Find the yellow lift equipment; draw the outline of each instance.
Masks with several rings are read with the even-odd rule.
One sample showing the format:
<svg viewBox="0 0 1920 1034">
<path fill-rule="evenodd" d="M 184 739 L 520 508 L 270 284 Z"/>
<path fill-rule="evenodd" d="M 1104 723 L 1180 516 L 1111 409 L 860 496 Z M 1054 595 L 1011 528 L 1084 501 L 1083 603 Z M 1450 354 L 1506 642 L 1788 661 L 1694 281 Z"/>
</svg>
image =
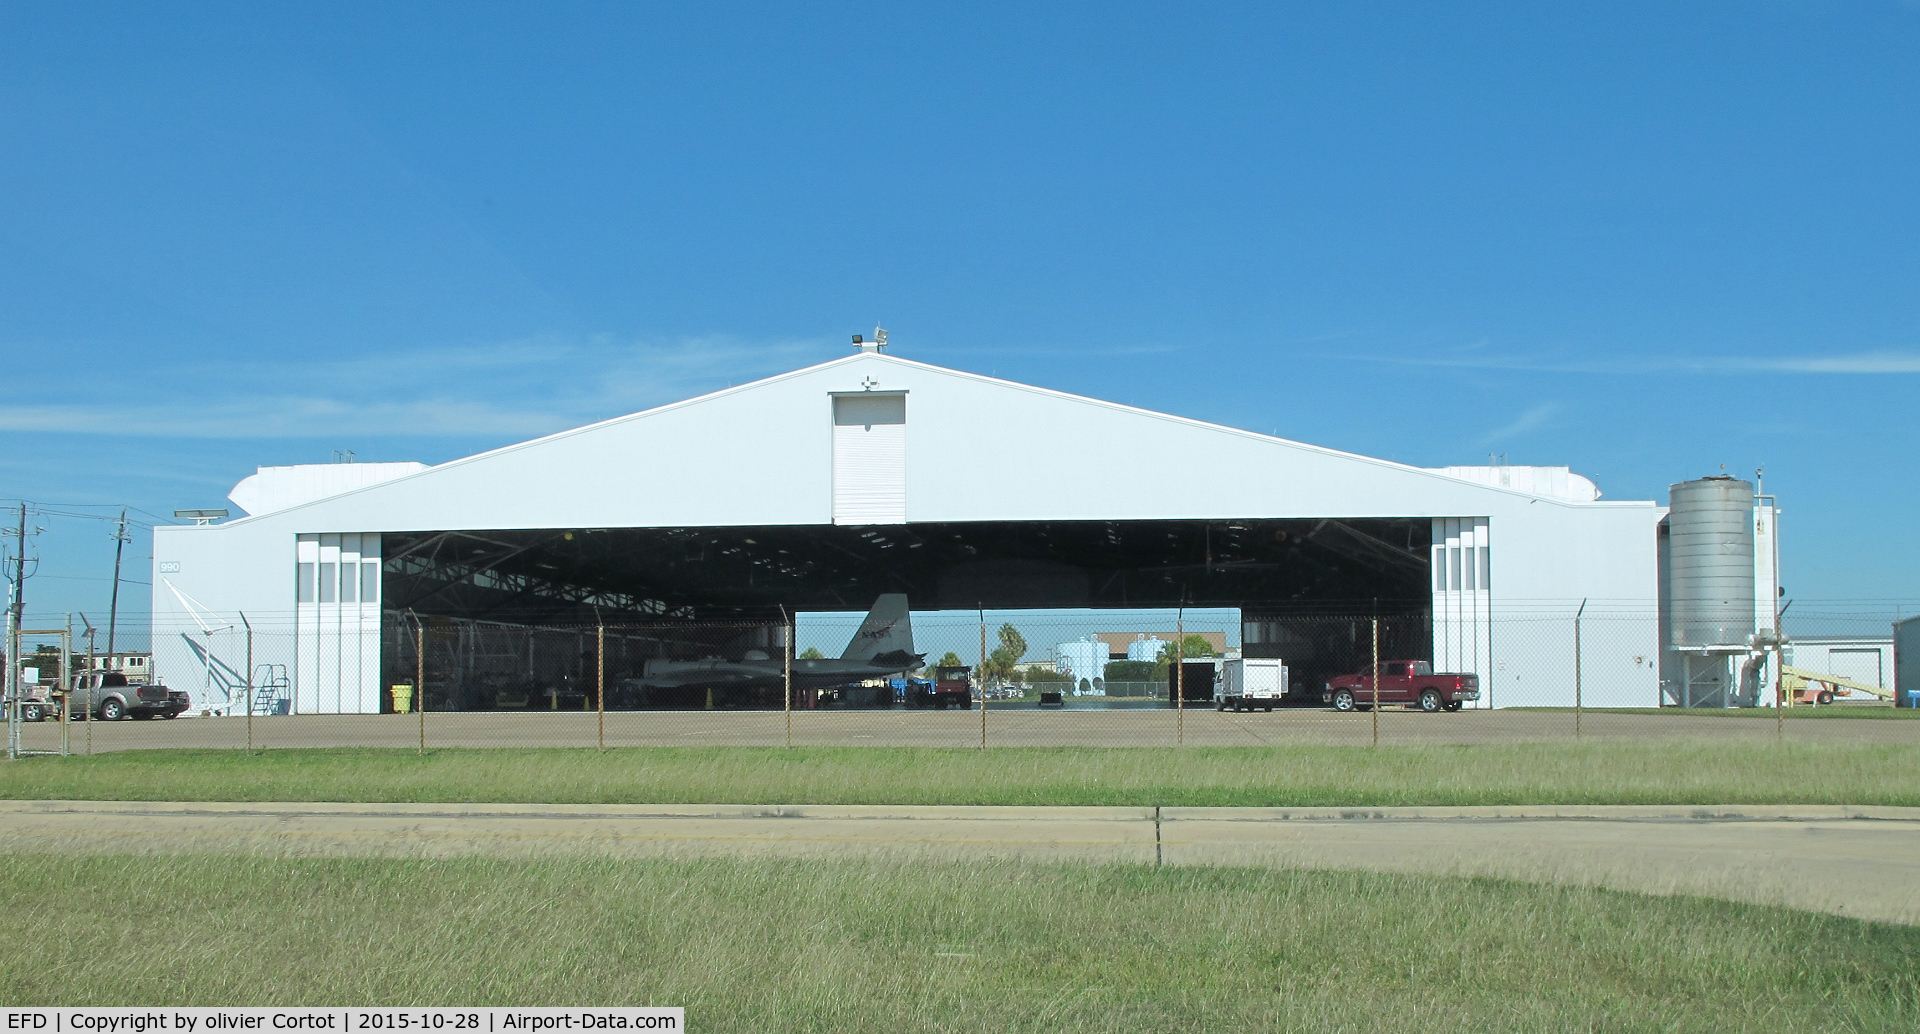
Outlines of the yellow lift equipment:
<svg viewBox="0 0 1920 1034">
<path fill-rule="evenodd" d="M 1893 691 L 1841 676 L 1781 665 L 1781 683 L 1790 705 L 1811 704 L 1825 705 L 1833 703 L 1836 696 L 1849 696 L 1855 690 L 1889 701 L 1893 701 Z"/>
</svg>

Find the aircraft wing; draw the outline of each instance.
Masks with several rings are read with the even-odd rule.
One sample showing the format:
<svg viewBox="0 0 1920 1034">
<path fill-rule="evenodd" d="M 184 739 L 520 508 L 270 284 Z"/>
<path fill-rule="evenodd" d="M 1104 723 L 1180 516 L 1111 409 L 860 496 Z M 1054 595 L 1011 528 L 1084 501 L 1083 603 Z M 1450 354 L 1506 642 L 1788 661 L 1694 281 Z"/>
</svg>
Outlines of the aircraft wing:
<svg viewBox="0 0 1920 1034">
<path fill-rule="evenodd" d="M 756 684 L 779 684 L 782 679 L 782 672 L 743 664 L 731 664 L 723 666 L 700 664 L 691 664 L 684 667 L 670 667 L 646 672 L 635 681 L 644 686 L 658 688 L 675 688 L 689 686 L 736 686 Z"/>
</svg>

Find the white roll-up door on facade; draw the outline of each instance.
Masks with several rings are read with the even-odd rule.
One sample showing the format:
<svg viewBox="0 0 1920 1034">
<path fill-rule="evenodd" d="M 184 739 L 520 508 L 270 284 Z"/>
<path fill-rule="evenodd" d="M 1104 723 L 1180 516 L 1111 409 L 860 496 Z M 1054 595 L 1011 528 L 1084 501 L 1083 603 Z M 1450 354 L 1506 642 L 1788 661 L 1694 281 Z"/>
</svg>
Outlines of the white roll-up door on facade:
<svg viewBox="0 0 1920 1034">
<path fill-rule="evenodd" d="M 1880 687 L 1885 687 L 1885 666 L 1881 651 L 1877 649 L 1842 648 L 1830 650 L 1828 666 L 1823 670 L 1827 673 Z"/>
<path fill-rule="evenodd" d="M 1432 597 L 1433 665 L 1437 671 L 1477 673 L 1483 695 L 1476 706 L 1486 707 L 1492 702 L 1495 668 L 1491 656 L 1491 560 L 1488 518 L 1437 518 L 1432 521 Z"/>
<path fill-rule="evenodd" d="M 864 392 L 833 395 L 833 520 L 840 525 L 893 524 L 906 522 L 906 400 L 904 392 Z"/>
<path fill-rule="evenodd" d="M 376 534 L 299 534 L 296 549 L 297 574 L 296 585 L 297 647 L 293 676 L 293 713 L 378 713 L 380 709 L 381 537 Z"/>
</svg>

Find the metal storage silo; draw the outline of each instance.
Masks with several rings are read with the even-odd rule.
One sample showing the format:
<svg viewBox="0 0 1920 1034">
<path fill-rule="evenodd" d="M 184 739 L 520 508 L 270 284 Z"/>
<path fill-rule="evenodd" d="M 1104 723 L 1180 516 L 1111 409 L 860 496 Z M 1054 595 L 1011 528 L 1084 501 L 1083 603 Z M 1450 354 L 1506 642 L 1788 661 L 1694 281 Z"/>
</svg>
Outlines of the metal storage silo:
<svg viewBox="0 0 1920 1034">
<path fill-rule="evenodd" d="M 1163 650 L 1171 644 L 1167 641 L 1152 637 L 1143 637 L 1127 645 L 1127 660 L 1132 661 L 1144 661 L 1153 662 L 1159 659 Z"/>
<path fill-rule="evenodd" d="M 1755 632 L 1755 582 L 1754 491 L 1752 483 L 1730 477 L 1712 477 L 1671 485 L 1669 518 L 1671 646 L 1684 651 L 1732 652 L 1747 649 Z"/>
<path fill-rule="evenodd" d="M 1076 686 L 1083 681 L 1104 690 L 1104 675 L 1109 656 L 1107 643 L 1099 641 L 1082 639 L 1077 641 L 1059 644 L 1055 649 L 1060 669 L 1074 679 Z"/>
</svg>

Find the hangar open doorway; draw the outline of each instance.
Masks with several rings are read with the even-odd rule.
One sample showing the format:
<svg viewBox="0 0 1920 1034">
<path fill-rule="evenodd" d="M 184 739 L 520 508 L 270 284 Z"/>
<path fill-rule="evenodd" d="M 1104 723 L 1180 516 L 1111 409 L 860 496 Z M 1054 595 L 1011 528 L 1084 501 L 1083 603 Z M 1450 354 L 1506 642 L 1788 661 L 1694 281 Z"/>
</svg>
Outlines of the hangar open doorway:
<svg viewBox="0 0 1920 1034">
<path fill-rule="evenodd" d="M 915 612 L 974 612 L 989 621 L 998 612 L 1234 611 L 1239 617 L 1234 646 L 1248 656 L 1282 656 L 1296 667 L 1296 684 L 1311 689 L 1323 677 L 1358 668 L 1371 656 L 1370 620 L 1380 617 L 1387 656 L 1435 658 L 1437 585 L 1447 584 L 1447 524 L 1428 518 L 916 523 L 910 525 L 564 529 L 388 533 L 382 537 L 382 683 L 412 681 L 420 628 L 432 629 L 442 655 L 427 658 L 446 672 L 440 702 L 451 709 L 576 705 L 604 662 L 620 676 L 648 661 L 713 656 L 779 656 L 794 615 L 822 612 L 861 613 L 885 594 L 905 594 Z M 625 695 L 611 706 L 685 707 L 712 704 L 712 696 L 696 692 Z M 738 694 L 738 706 L 779 707 L 778 695 Z M 603 659 L 593 629 L 614 629 Z"/>
</svg>

